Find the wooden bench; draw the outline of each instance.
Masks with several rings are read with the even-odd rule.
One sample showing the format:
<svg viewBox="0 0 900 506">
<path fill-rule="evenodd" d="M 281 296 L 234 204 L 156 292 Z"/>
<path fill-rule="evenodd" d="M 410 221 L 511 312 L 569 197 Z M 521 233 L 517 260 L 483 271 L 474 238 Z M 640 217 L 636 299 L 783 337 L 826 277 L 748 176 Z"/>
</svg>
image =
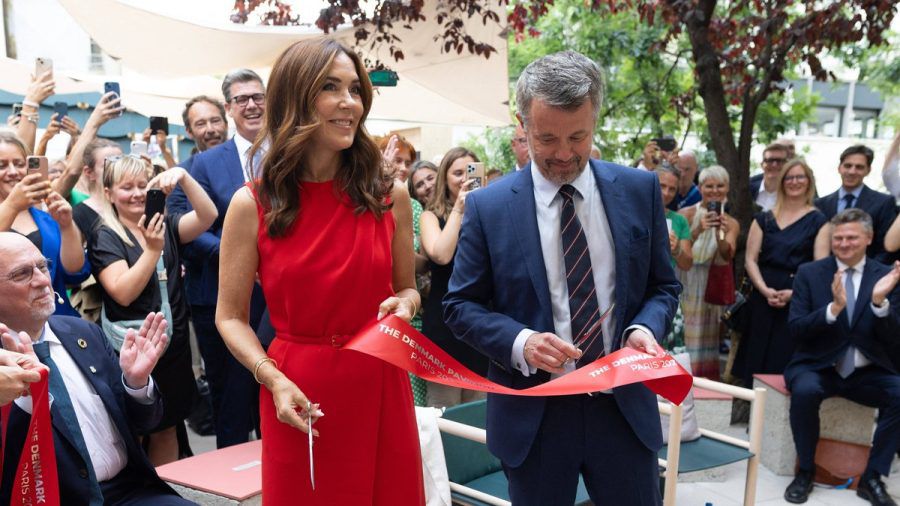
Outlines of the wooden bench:
<svg viewBox="0 0 900 506">
<path fill-rule="evenodd" d="M 789 413 L 790 409 L 790 393 L 786 387 L 783 375 L 777 374 L 755 374 L 754 379 L 754 387 L 766 388 L 769 392 L 765 413 L 764 432 L 761 459 L 762 465 L 778 475 L 794 475 L 797 457 L 790 425 Z M 820 438 L 848 442 L 870 447 L 874 430 L 876 410 L 840 397 L 832 397 L 824 401 L 820 409 Z"/>
<path fill-rule="evenodd" d="M 261 504 L 261 440 L 250 442 L 201 454 L 158 467 L 157 471 L 160 477 L 171 485 L 184 498 L 206 506 L 248 506 Z"/>
</svg>

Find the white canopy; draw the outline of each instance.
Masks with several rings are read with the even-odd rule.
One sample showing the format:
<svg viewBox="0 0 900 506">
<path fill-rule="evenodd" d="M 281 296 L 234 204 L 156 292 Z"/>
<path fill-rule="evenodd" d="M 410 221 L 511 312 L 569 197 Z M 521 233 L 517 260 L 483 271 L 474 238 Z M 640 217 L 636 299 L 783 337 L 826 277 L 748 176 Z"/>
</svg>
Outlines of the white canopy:
<svg viewBox="0 0 900 506">
<path fill-rule="evenodd" d="M 300 38 L 323 36 L 319 30 L 299 27 L 253 27 L 237 25 L 222 28 L 172 18 L 140 8 L 136 5 L 114 0 L 58 0 L 69 13 L 106 53 L 122 62 L 123 66 L 153 78 L 179 78 L 223 75 L 233 68 L 246 67 L 257 69 L 265 76 L 277 56 L 286 47 Z M 462 125 L 499 126 L 511 123 L 507 102 L 509 97 L 506 40 L 494 23 L 482 24 L 480 16 L 470 19 L 465 28 L 477 40 L 485 40 L 498 50 L 490 59 L 464 52 L 460 54 L 441 53 L 441 44 L 433 39 L 443 29 L 435 20 L 433 2 L 426 2 L 425 15 L 429 21 L 414 24 L 413 30 L 399 30 L 405 60 L 394 62 L 385 49 L 367 55 L 388 63 L 399 75 L 398 87 L 381 87 L 370 115 L 371 119 Z M 333 35 L 346 42 L 352 41 L 352 29 L 343 29 Z M 185 89 L 185 93 L 167 92 L 168 97 L 182 102 L 193 94 Z"/>
</svg>

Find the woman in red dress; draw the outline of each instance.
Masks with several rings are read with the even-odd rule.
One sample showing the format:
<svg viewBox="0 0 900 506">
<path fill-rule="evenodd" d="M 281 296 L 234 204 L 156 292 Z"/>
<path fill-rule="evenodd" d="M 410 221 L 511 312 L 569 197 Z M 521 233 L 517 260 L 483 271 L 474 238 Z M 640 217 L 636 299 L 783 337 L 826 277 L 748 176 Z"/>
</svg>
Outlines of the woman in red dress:
<svg viewBox="0 0 900 506">
<path fill-rule="evenodd" d="M 226 216 L 220 251 L 220 286 L 216 322 L 228 348 L 261 382 L 263 505 L 424 505 L 421 464 L 410 385 L 405 372 L 369 356 L 340 349 L 350 336 L 389 312 L 408 321 L 422 304 L 415 289 L 411 205 L 406 188 L 384 175 L 382 155 L 363 125 L 372 101 L 372 86 L 358 56 L 331 39 L 296 42 L 277 59 L 270 76 L 264 126 L 251 152 L 264 152 L 259 181 L 235 194 Z M 266 354 L 248 323 L 249 297 L 258 271 L 277 336 Z M 311 485 L 307 425 L 310 415 L 313 423 L 315 488 Z"/>
</svg>

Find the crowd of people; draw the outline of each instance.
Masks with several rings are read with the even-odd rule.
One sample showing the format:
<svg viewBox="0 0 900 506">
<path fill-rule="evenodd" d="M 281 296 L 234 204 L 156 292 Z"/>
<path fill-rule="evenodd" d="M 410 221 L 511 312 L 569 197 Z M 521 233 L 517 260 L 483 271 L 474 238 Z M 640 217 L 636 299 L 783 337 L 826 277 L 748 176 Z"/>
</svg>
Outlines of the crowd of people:
<svg viewBox="0 0 900 506">
<path fill-rule="evenodd" d="M 25 96 L 22 116 L 0 135 L 0 279 L 8 296 L 0 303 L 0 404 L 14 404 L 6 427 L 0 501 L 7 501 L 32 406 L 25 393 L 41 367 L 58 377 L 53 416 L 65 421 L 54 434 L 64 504 L 185 504 L 152 468 L 191 455 L 185 425 L 199 397 L 189 342 L 195 336 L 209 390 L 217 448 L 263 438 L 263 487 L 265 504 L 421 504 L 423 489 L 413 405 L 445 407 L 484 398 L 484 393 L 427 382 L 368 356 L 340 352 L 344 342 L 374 318 L 391 313 L 403 318 L 473 372 L 515 389 L 537 385 L 625 345 L 647 353 L 687 352 L 693 375 L 718 380 L 724 372 L 750 387 L 754 373 L 784 374 L 792 392 L 791 423 L 801 464 L 785 499 L 804 503 L 811 489 L 819 403 L 837 394 L 881 409 L 870 461 L 857 492 L 874 504 L 893 504 L 882 481 L 900 444 L 900 347 L 893 343 L 900 327 L 900 216 L 900 134 L 893 142 L 882 172 L 889 194 L 870 189 L 862 180 L 872 171 L 873 151 L 864 145 L 849 146 L 836 161 L 842 187 L 818 199 L 814 172 L 786 138 L 766 146 L 747 195 L 758 211 L 746 231 L 729 210 L 729 171 L 715 164 L 701 169 L 696 154 L 649 143 L 631 169 L 603 161 L 591 135 L 602 98 L 597 65 L 571 51 L 533 61 L 517 83 L 517 124 L 510 143 L 516 166 L 488 168 L 482 180 L 470 176 L 479 156 L 463 146 L 450 147 L 437 164 L 421 159 L 413 143 L 398 133 L 372 137 L 364 127 L 374 93 L 359 56 L 330 39 L 295 43 L 277 59 L 267 83 L 250 69 L 233 70 L 222 80 L 222 99 L 201 95 L 185 103 L 184 128 L 197 147 L 191 157 L 176 163 L 161 131 L 143 131 L 145 141 L 156 137 L 165 166 L 156 168 L 146 155 L 129 154 L 97 132 L 125 108 L 113 91 L 102 96 L 82 129 L 70 118 L 52 118 L 42 137 L 36 136 L 39 107 L 53 92 L 52 74 L 37 75 Z M 503 462 L 515 504 L 563 504 L 580 472 L 594 501 L 657 505 L 656 452 L 662 443 L 653 395 L 633 385 L 607 395 L 528 398 L 489 395 L 488 446 Z M 736 269 L 747 273 L 743 325 L 728 343 L 722 318 L 734 298 Z M 50 161 L 48 175 L 26 170 L 30 155 L 42 156 L 60 130 L 70 134 L 66 157 Z M 297 478 L 311 474 L 304 450 L 310 430 L 317 436 L 316 491 Z M 147 217 L 148 194 L 166 195 L 165 210 Z M 723 371 L 722 346 L 730 344 L 734 365 Z M 600 321 L 597 315 L 616 304 L 611 318 Z M 617 461 L 600 458 L 615 448 Z M 604 425 L 600 435 L 587 423 Z"/>
</svg>

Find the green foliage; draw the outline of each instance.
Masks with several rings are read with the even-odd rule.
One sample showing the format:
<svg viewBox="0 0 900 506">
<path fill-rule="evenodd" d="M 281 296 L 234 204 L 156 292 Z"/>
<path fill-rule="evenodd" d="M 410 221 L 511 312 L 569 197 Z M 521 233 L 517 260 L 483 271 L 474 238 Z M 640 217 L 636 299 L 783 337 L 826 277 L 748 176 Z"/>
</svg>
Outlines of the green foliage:
<svg viewBox="0 0 900 506">
<path fill-rule="evenodd" d="M 601 6 L 593 10 L 581 0 L 558 0 L 537 22 L 538 36 L 517 41 L 512 34 L 509 39 L 509 67 L 511 107 L 514 111 L 515 81 L 529 62 L 548 54 L 566 49 L 578 50 L 598 62 L 604 72 L 606 85 L 603 108 L 593 140 L 602 150 L 604 159 L 628 165 L 635 161 L 650 138 L 672 134 L 681 144 L 688 135 L 697 136 L 705 147 L 710 139 L 703 103 L 697 91 L 687 39 L 683 36 L 664 42 L 669 27 L 662 23 L 650 25 L 642 21 L 635 10 L 624 10 L 614 13 Z M 795 90 L 786 94 L 772 94 L 763 104 L 757 118 L 755 134 L 758 142 L 766 142 L 793 128 L 812 114 L 816 99 L 803 90 Z M 514 162 L 499 164 L 495 161 L 500 154 L 514 161 L 508 145 L 512 129 L 492 130 L 483 137 L 470 139 L 466 146 L 478 153 L 486 153 L 489 165 L 507 170 Z M 734 132 L 740 131 L 741 106 L 732 106 L 729 111 Z M 701 159 L 714 160 L 702 148 L 698 154 Z"/>
<path fill-rule="evenodd" d="M 485 165 L 486 170 L 494 168 L 501 170 L 504 174 L 510 171 L 515 167 L 516 161 L 510 147 L 510 142 L 512 138 L 514 131 L 513 127 L 503 127 L 499 128 L 488 128 L 482 136 L 472 136 L 461 144 L 462 146 L 474 152 Z"/>
</svg>

